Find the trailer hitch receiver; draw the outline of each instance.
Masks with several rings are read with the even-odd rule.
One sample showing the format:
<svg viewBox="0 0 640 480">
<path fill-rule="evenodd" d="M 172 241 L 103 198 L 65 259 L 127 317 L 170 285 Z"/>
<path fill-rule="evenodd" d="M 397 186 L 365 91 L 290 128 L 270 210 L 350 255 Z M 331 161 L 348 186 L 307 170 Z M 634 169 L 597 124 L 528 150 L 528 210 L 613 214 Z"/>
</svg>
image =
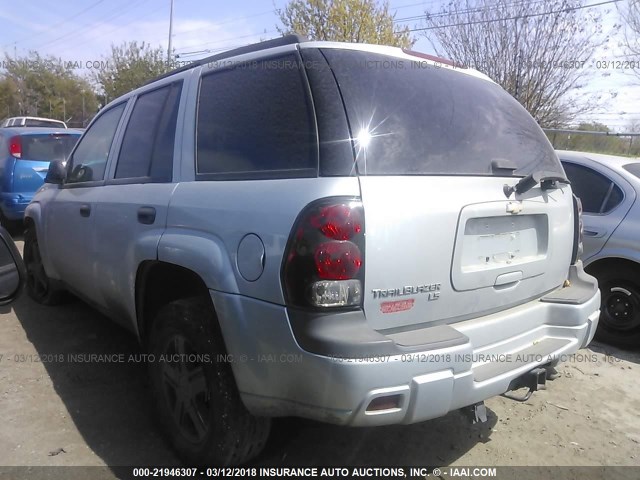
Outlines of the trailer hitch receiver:
<svg viewBox="0 0 640 480">
<path fill-rule="evenodd" d="M 533 392 L 537 391 L 541 386 L 544 387 L 546 385 L 547 369 L 543 367 L 538 367 L 511 381 L 507 392 L 502 395 L 505 397 L 516 401 L 523 402 L 527 401 L 531 396 Z M 517 390 L 522 388 L 527 388 L 528 390 L 524 396 L 520 397 L 510 393 L 514 390 Z"/>
</svg>

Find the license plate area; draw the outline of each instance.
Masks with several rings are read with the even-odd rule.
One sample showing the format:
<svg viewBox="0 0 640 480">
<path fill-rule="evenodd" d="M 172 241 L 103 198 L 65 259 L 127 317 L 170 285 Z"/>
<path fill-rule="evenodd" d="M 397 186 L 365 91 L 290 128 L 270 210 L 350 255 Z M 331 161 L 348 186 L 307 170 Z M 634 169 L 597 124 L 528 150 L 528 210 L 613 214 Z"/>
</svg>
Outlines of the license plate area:
<svg viewBox="0 0 640 480">
<path fill-rule="evenodd" d="M 519 280 L 524 280 L 544 274 L 551 247 L 549 240 L 549 218 L 542 205 L 527 203 L 523 213 L 507 214 L 507 205 L 500 202 L 491 203 L 471 205 L 462 209 L 459 221 L 451 273 L 452 283 L 455 290 L 464 291 L 495 286 L 511 274 Z"/>
<path fill-rule="evenodd" d="M 490 217 L 474 218 L 468 219 L 465 226 L 462 248 L 461 266 L 462 272 L 469 272 L 513 266 L 541 259 L 546 256 L 548 243 L 548 224 L 546 215 L 540 215 Z"/>
</svg>

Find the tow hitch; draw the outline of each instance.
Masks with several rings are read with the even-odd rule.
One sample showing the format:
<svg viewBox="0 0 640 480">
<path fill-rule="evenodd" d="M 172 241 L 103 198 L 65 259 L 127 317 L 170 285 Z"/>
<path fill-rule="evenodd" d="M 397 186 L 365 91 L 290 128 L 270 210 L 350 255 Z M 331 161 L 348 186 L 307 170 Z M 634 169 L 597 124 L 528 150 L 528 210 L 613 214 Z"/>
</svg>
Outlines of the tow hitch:
<svg viewBox="0 0 640 480">
<path fill-rule="evenodd" d="M 545 386 L 547 377 L 547 369 L 543 367 L 538 367 L 511 381 L 508 391 L 501 395 L 505 397 L 516 401 L 523 402 L 527 401 L 531 397 L 532 393 L 538 390 L 540 386 Z M 522 398 L 511 393 L 512 391 L 527 387 L 528 390 Z"/>
</svg>

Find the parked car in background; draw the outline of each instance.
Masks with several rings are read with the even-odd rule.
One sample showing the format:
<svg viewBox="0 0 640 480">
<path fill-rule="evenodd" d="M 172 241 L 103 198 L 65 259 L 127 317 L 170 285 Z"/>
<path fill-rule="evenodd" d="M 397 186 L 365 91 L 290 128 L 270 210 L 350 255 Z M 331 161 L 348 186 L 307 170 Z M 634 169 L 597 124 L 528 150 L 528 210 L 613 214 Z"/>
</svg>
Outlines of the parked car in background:
<svg viewBox="0 0 640 480">
<path fill-rule="evenodd" d="M 582 257 L 586 271 L 598 279 L 601 292 L 601 313 L 597 335 L 599 340 L 629 346 L 640 347 L 640 203 L 636 201 L 640 187 L 640 160 L 630 158 L 582 152 L 557 151 L 575 194 L 582 200 L 584 231 L 584 251 Z"/>
<path fill-rule="evenodd" d="M 92 121 L 69 158 L 66 170 L 53 161 L 46 181 L 26 210 L 24 251 L 29 295 L 42 304 L 56 304 L 64 289 L 72 291 L 133 332 L 147 348 L 154 399 L 165 433 L 186 464 L 232 464 L 249 460 L 264 447 L 273 417 L 298 416 L 342 425 L 365 426 L 417 423 L 464 407 L 486 421 L 483 400 L 524 386 L 534 391 L 561 358 L 589 344 L 597 325 L 600 299 L 596 280 L 582 271 L 578 206 L 553 148 L 536 122 L 513 97 L 483 74 L 419 53 L 385 46 L 303 41 L 293 35 L 209 57 L 163 76 L 105 106 Z"/>
<path fill-rule="evenodd" d="M 22 220 L 26 206 L 28 205 L 37 189 L 42 185 L 51 161 L 64 161 L 82 134 L 79 130 L 69 129 L 57 129 L 42 127 L 8 127 L 0 129 L 0 221 L 3 225 L 11 227 L 16 223 Z"/>
<path fill-rule="evenodd" d="M 12 117 L 4 119 L 0 124 L 0 128 L 7 127 L 40 127 L 67 128 L 66 122 L 59 120 L 40 117 L 22 116 L 17 117 Z"/>
</svg>

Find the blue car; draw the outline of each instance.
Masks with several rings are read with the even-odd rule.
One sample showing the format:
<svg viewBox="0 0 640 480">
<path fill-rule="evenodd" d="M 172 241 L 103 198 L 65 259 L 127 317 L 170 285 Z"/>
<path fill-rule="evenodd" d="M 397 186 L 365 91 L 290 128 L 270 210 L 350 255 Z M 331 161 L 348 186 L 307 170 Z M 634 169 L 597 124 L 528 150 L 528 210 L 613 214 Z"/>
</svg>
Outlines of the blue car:
<svg viewBox="0 0 640 480">
<path fill-rule="evenodd" d="M 11 226 L 23 219 L 25 209 L 31 200 L 34 194 L 41 186 L 47 173 L 50 162 L 57 160 L 64 161 L 71 151 L 82 134 L 81 130 L 69 129 L 34 127 L 13 127 L 11 128 L 0 128 L 0 222 L 6 226 Z"/>
</svg>

